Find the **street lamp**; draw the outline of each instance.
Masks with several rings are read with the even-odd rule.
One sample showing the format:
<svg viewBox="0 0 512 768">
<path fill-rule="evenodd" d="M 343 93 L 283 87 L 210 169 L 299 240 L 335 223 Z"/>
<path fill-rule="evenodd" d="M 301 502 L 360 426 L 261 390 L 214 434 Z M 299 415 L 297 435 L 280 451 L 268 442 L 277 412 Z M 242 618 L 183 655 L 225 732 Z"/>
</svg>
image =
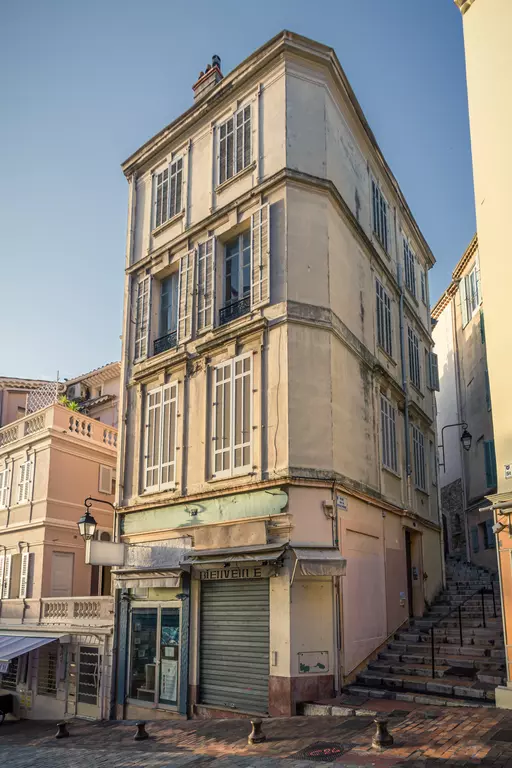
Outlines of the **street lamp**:
<svg viewBox="0 0 512 768">
<path fill-rule="evenodd" d="M 78 527 L 81 535 L 84 541 L 93 540 L 97 527 L 97 523 L 87 507 L 85 512 L 78 522 Z"/>
<path fill-rule="evenodd" d="M 460 422 L 446 425 L 442 428 L 441 435 L 441 443 L 438 447 L 442 452 L 442 462 L 439 462 L 439 466 L 444 468 L 442 469 L 446 472 L 445 465 L 445 458 L 444 435 L 444 430 L 451 427 L 455 427 L 462 426 L 464 429 L 460 439 L 464 450 L 469 451 L 471 447 L 472 441 L 472 436 L 467 428 L 468 424 L 465 422 Z"/>
</svg>

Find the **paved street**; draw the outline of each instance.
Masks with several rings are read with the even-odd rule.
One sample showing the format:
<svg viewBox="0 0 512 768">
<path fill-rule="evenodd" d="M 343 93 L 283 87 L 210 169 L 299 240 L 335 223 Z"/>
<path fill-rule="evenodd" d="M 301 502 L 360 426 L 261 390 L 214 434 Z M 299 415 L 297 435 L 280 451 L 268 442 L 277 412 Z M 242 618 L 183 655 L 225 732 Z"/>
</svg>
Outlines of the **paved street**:
<svg viewBox="0 0 512 768">
<path fill-rule="evenodd" d="M 343 748 L 343 756 L 331 764 L 335 766 L 374 766 L 378 768 L 405 765 L 415 768 L 451 768 L 479 764 L 494 768 L 512 768 L 512 754 L 512 737 L 512 712 L 492 709 L 416 709 L 410 712 L 389 713 L 390 729 L 396 741 L 393 747 L 380 754 L 371 748 L 371 739 L 375 729 L 372 717 L 302 717 L 263 721 L 267 740 L 263 745 L 249 746 L 246 739 L 250 728 L 247 720 L 156 721 L 146 724 L 151 739 L 138 743 L 133 741 L 134 723 L 98 723 L 74 721 L 69 726 L 71 737 L 57 742 L 54 737 L 55 723 L 5 723 L 0 729 L 0 761 L 9 768 L 97 768 L 108 765 L 122 768 L 156 768 L 188 766 L 194 768 L 304 768 L 318 763 L 302 759 L 298 752 L 318 742 L 335 743 Z"/>
</svg>

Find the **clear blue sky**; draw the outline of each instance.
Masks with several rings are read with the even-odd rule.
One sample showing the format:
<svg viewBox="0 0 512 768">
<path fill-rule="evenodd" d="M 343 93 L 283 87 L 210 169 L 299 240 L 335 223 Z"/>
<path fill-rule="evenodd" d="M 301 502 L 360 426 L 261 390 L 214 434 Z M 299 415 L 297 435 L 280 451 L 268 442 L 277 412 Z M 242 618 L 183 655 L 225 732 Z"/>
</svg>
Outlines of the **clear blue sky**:
<svg viewBox="0 0 512 768">
<path fill-rule="evenodd" d="M 192 104 L 191 86 L 214 52 L 221 56 L 224 74 L 284 27 L 318 40 L 335 49 L 381 147 L 438 262 L 431 274 L 431 297 L 435 301 L 447 284 L 453 267 L 474 233 L 475 224 L 461 17 L 452 0 L 259 0 L 251 5 L 229 0 L 86 0 L 11 0 L 3 3 L 0 12 L 0 160 L 0 376 L 73 376 L 120 357 L 127 189 L 119 164 L 144 142 Z"/>
</svg>

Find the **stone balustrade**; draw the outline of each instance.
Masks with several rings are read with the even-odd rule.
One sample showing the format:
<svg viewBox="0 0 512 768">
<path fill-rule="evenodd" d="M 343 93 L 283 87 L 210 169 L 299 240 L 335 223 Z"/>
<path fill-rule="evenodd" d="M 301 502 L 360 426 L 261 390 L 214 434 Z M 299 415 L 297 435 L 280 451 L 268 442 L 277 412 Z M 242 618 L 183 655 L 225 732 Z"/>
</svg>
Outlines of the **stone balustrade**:
<svg viewBox="0 0 512 768">
<path fill-rule="evenodd" d="M 23 600 L 17 599 L 0 600 L 0 626 L 30 624 L 33 628 L 35 624 L 42 626 L 57 625 L 77 626 L 81 627 L 107 625 L 114 620 L 114 599 L 110 596 L 92 596 L 90 597 L 51 598 Z"/>
</svg>

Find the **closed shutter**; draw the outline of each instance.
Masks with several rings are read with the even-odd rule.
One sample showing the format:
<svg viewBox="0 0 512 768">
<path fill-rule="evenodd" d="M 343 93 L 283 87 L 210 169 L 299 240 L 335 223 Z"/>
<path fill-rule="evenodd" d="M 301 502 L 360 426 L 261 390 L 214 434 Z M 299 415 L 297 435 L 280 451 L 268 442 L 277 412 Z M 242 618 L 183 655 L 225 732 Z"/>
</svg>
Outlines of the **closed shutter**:
<svg viewBox="0 0 512 768">
<path fill-rule="evenodd" d="M 142 360 L 147 357 L 148 353 L 150 322 L 151 284 L 151 280 L 150 276 L 145 276 L 139 280 L 137 287 L 136 307 L 135 330 L 135 338 L 134 361 Z"/>
<path fill-rule="evenodd" d="M 478 527 L 474 525 L 471 529 L 472 550 L 474 554 L 479 552 L 479 534 Z"/>
<path fill-rule="evenodd" d="M 52 559 L 51 586 L 51 597 L 71 597 L 73 588 L 73 571 L 74 557 L 73 553 L 52 552 Z"/>
<path fill-rule="evenodd" d="M 467 324 L 469 319 L 468 314 L 468 307 L 466 289 L 466 284 L 464 276 L 459 283 L 459 293 L 460 295 L 461 309 L 462 327 L 464 328 Z"/>
<path fill-rule="evenodd" d="M 22 555 L 20 573 L 20 577 L 19 598 L 27 598 L 29 591 L 29 576 L 30 556 L 30 552 L 23 552 Z"/>
<path fill-rule="evenodd" d="M 268 708 L 269 648 L 269 581 L 256 579 L 244 581 L 214 582 L 202 581 L 201 586 L 200 652 L 200 699 L 203 704 L 253 713 L 266 713 Z"/>
<path fill-rule="evenodd" d="M 5 554 L 4 572 L 3 576 L 2 595 L 2 599 L 8 599 L 10 596 L 10 591 L 12 568 L 12 553 Z"/>
<path fill-rule="evenodd" d="M 486 521 L 485 523 L 487 530 L 487 548 L 496 548 L 496 542 L 495 535 L 493 529 L 494 522 L 492 518 Z"/>
<path fill-rule="evenodd" d="M 180 258 L 179 275 L 178 306 L 178 343 L 182 343 L 191 338 L 192 334 L 193 307 L 194 291 L 195 251 L 193 249 Z"/>
<path fill-rule="evenodd" d="M 10 470 L 11 469 L 7 468 L 0 473 L 0 508 L 8 507 L 10 499 L 9 500 L 10 490 Z"/>
<path fill-rule="evenodd" d="M 436 353 L 432 352 L 428 353 L 429 357 L 429 389 L 439 391 L 440 389 L 439 382 L 438 361 L 438 357 Z"/>
<path fill-rule="evenodd" d="M 269 303 L 270 299 L 270 246 L 269 223 L 269 205 L 265 204 L 251 216 L 251 307 L 256 308 Z"/>
<path fill-rule="evenodd" d="M 99 465 L 99 482 L 98 489 L 100 493 L 107 494 L 112 494 L 112 481 L 113 471 L 111 467 L 104 465 Z"/>
<path fill-rule="evenodd" d="M 215 238 L 212 237 L 198 246 L 198 259 L 197 266 L 198 270 L 197 305 L 197 329 L 198 333 L 208 330 L 213 326 L 214 308 L 215 262 Z"/>
<path fill-rule="evenodd" d="M 494 488 L 497 484 L 497 475 L 495 451 L 494 440 L 484 441 L 484 451 L 485 467 L 487 488 Z"/>
</svg>

